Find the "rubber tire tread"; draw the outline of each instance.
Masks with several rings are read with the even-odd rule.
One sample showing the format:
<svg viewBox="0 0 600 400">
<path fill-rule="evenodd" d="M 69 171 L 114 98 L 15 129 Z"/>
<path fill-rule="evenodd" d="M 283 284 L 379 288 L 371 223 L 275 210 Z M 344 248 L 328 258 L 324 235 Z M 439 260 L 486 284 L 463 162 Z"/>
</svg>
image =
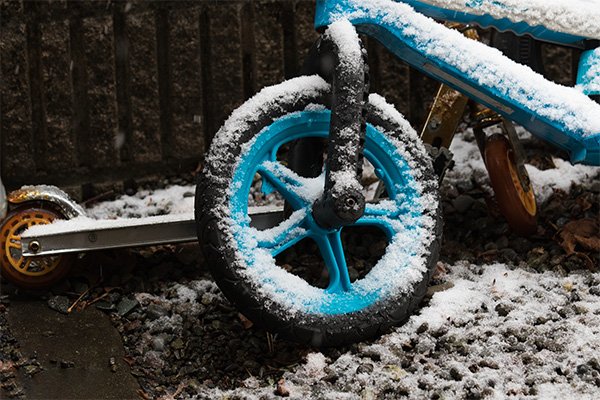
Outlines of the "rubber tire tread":
<svg viewBox="0 0 600 400">
<path fill-rule="evenodd" d="M 508 163 L 514 163 L 509 153 L 512 151 L 509 140 L 504 136 L 500 134 L 494 134 L 487 138 L 484 153 L 485 163 L 490 179 L 490 184 L 494 192 L 499 209 L 511 228 L 517 233 L 524 236 L 533 235 L 537 230 L 537 206 L 535 215 L 531 215 L 525 208 L 516 190 L 508 168 Z"/>
<path fill-rule="evenodd" d="M 210 272 L 225 296 L 237 306 L 240 312 L 257 324 L 285 338 L 296 342 L 319 347 L 340 346 L 365 340 L 385 333 L 392 327 L 404 323 L 420 304 L 425 294 L 439 255 L 442 231 L 441 201 L 435 214 L 436 223 L 434 240 L 430 243 L 427 261 L 427 271 L 422 280 L 414 284 L 409 296 L 386 299 L 379 302 L 376 310 L 371 307 L 354 313 L 322 317 L 317 318 L 303 314 L 307 321 L 300 321 L 296 318 L 282 318 L 282 310 L 274 310 L 280 306 L 274 303 L 265 306 L 250 283 L 235 271 L 245 267 L 237 263 L 232 248 L 222 239 L 227 235 L 220 231 L 218 218 L 212 212 L 219 204 L 219 192 L 226 188 L 214 188 L 204 174 L 199 175 L 196 194 L 196 216 L 198 236 Z M 303 110 L 309 104 L 319 104 L 328 105 L 327 94 L 309 101 L 295 101 L 288 103 L 279 103 L 264 115 L 259 117 L 244 134 L 239 143 L 246 143 L 277 118 L 292 112 Z M 391 118 L 383 118 L 370 111 L 375 108 L 367 104 L 367 116 L 369 122 L 390 132 L 398 132 L 399 128 L 390 122 Z M 431 159 L 417 159 L 425 168 L 427 182 L 436 182 L 436 187 L 427 187 L 426 192 L 438 197 L 437 180 L 431 165 Z M 234 165 L 239 154 L 239 151 L 229 153 L 225 162 Z M 421 143 L 410 143 L 406 146 L 421 146 Z"/>
</svg>

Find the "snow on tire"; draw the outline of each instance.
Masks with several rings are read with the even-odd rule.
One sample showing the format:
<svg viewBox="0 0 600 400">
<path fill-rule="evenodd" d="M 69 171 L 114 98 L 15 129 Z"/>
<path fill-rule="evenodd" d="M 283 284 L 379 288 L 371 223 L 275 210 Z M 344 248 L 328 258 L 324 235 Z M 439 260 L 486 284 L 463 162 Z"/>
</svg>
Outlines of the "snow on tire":
<svg viewBox="0 0 600 400">
<path fill-rule="evenodd" d="M 384 254 L 365 276 L 350 282 L 341 230 L 324 230 L 313 220 L 311 206 L 323 192 L 324 176 L 309 178 L 298 176 L 277 159 L 276 154 L 282 145 L 301 138 L 327 138 L 330 114 L 327 108 L 329 85 L 318 76 L 303 76 L 264 89 L 232 113 L 215 137 L 206 160 L 205 168 L 197 186 L 195 209 L 199 240 L 204 248 L 210 270 L 223 293 L 250 319 L 292 340 L 317 346 L 340 345 L 373 337 L 406 320 L 422 299 L 437 259 L 441 242 L 441 219 L 436 177 L 431 167 L 430 159 L 415 132 L 399 113 L 380 96 L 371 94 L 367 107 L 367 126 L 364 155 L 385 187 L 388 197 L 367 204 L 364 216 L 353 225 L 360 227 L 372 227 L 384 233 L 388 243 Z M 326 265 L 329 287 L 318 287 L 276 264 L 275 257 L 306 238 L 314 240 Z M 276 226 L 261 230 L 254 226 L 248 213 L 248 195 L 256 173 L 262 177 L 264 186 L 276 190 L 294 211 Z"/>
</svg>

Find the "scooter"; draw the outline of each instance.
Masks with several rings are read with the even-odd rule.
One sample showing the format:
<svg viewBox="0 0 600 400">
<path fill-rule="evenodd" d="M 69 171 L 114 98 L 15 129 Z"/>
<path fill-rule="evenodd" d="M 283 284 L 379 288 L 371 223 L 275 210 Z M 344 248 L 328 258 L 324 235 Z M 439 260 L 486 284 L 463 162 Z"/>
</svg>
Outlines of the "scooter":
<svg viewBox="0 0 600 400">
<path fill-rule="evenodd" d="M 576 6 L 560 6 L 547 15 L 567 15 L 569 24 L 542 18 L 533 7 L 525 10 L 512 0 L 469 2 L 455 1 L 317 0 L 315 27 L 323 34 L 311 51 L 302 76 L 264 89 L 232 113 L 213 140 L 196 191 L 195 220 L 183 217 L 123 224 L 121 220 L 97 226 L 64 223 L 61 228 L 27 230 L 29 226 L 85 214 L 56 189 L 33 187 L 9 194 L 9 202 L 25 205 L 2 225 L 3 273 L 14 271 L 13 281 L 26 275 L 30 287 L 49 283 L 33 276 L 47 277 L 60 266 L 39 261 L 65 262 L 68 253 L 106 248 L 199 239 L 216 283 L 245 316 L 290 339 L 318 346 L 340 345 L 373 337 L 406 320 L 421 302 L 437 261 L 441 242 L 442 223 L 438 184 L 452 160 L 448 149 L 457 119 L 456 114 L 467 97 L 483 107 L 473 113 L 481 131 L 477 136 L 489 170 L 497 172 L 502 182 L 493 188 L 510 194 L 526 213 L 535 214 L 535 201 L 524 168 L 512 122 L 519 123 L 535 135 L 568 152 L 572 161 L 600 166 L 600 106 L 588 97 L 600 94 L 600 33 L 593 22 L 600 9 L 582 11 Z M 377 39 L 404 62 L 443 83 L 421 136 L 397 110 L 380 96 L 368 93 L 368 63 L 358 32 Z M 560 87 L 487 46 L 428 17 L 485 27 L 492 26 L 583 49 L 577 88 Z M 382 257 L 358 276 L 350 273 L 344 234 L 353 229 L 371 229 L 380 233 L 387 243 Z M 294 271 L 280 261 L 287 251 L 301 246 L 309 238 L 317 247 L 326 267 L 317 282 Z M 276 194 L 286 205 L 260 211 L 247 203 L 251 189 Z M 482 128 L 489 123 L 503 123 L 505 136 L 487 138 Z M 364 187 L 365 174 L 375 179 L 376 190 Z M 48 281 L 57 281 L 67 268 L 61 268 Z M 136 230 L 151 233 L 136 242 Z M 34 259 L 37 267 L 27 276 Z M 469 26 L 462 33 L 475 33 Z M 168 225 L 178 233 L 163 230 Z"/>
</svg>

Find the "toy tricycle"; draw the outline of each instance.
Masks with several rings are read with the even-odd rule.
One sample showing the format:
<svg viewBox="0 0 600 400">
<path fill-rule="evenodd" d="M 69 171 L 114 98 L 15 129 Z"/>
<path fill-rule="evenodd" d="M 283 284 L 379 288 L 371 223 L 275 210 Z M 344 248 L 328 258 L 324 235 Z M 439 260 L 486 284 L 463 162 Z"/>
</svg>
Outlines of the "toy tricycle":
<svg viewBox="0 0 600 400">
<path fill-rule="evenodd" d="M 438 183 L 451 162 L 449 146 L 469 98 L 481 106 L 471 107 L 474 128 L 500 207 L 514 230 L 527 234 L 535 229 L 536 204 L 512 122 L 520 124 L 540 138 L 568 152 L 572 161 L 600 166 L 600 106 L 589 97 L 600 94 L 600 3 L 592 1 L 567 2 L 529 2 L 526 7 L 516 0 L 473 1 L 451 0 L 317 0 L 315 26 L 322 35 L 311 51 L 302 76 L 262 90 L 232 113 L 214 138 L 196 189 L 195 219 L 140 221 L 134 227 L 140 231 L 154 230 L 145 240 L 136 242 L 130 234 L 131 225 L 104 227 L 123 234 L 116 240 L 98 228 L 64 223 L 61 229 L 33 229 L 21 235 L 6 222 L 2 228 L 3 272 L 16 270 L 25 275 L 22 255 L 27 257 L 120 246 L 192 239 L 194 230 L 207 255 L 209 268 L 221 290 L 247 317 L 288 338 L 318 346 L 338 345 L 370 338 L 407 319 L 421 301 L 438 258 L 442 227 Z M 368 93 L 368 65 L 358 32 L 377 39 L 404 62 L 443 83 L 420 137 L 402 115 L 380 96 Z M 450 24 L 462 33 L 430 18 L 507 30 L 583 50 L 576 88 L 568 88 L 553 83 L 477 40 L 474 26 Z M 386 237 L 387 247 L 379 260 L 358 276 L 350 276 L 342 232 L 356 228 L 374 229 Z M 294 273 L 279 261 L 281 255 L 307 239 L 314 241 L 326 266 L 324 284 Z M 249 193 L 259 187 L 264 193 L 275 192 L 284 205 L 266 210 L 249 208 Z M 62 209 L 58 197 L 48 199 L 60 209 L 54 215 L 27 214 L 27 221 L 48 221 L 77 214 L 74 204 Z M 501 122 L 505 134 L 487 137 L 483 127 Z M 376 190 L 365 190 L 362 177 L 368 173 L 376 177 Z M 49 200 L 28 194 L 28 201 Z M 165 234 L 164 225 L 175 229 Z"/>
</svg>

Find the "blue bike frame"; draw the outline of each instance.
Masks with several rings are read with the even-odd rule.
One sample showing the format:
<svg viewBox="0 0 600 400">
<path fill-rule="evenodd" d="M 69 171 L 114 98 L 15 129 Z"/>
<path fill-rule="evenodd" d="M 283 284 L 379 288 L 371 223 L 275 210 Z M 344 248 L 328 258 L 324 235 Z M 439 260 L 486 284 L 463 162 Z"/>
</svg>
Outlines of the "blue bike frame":
<svg viewBox="0 0 600 400">
<path fill-rule="evenodd" d="M 359 32 L 375 38 L 398 57 L 413 67 L 441 82 L 446 84 L 463 93 L 479 103 L 483 104 L 509 119 L 523 126 L 531 132 L 554 145 L 567 151 L 570 155 L 571 161 L 600 166 L 600 132 L 592 134 L 585 134 L 561 120 L 552 120 L 534 111 L 523 101 L 509 96 L 497 86 L 481 84 L 477 78 L 459 70 L 458 66 L 439 56 L 427 54 L 423 43 L 417 43 L 414 35 L 408 35 L 404 33 L 410 31 L 412 20 L 408 18 L 400 22 L 377 12 L 375 5 L 367 1 L 359 2 L 351 0 L 317 0 L 315 23 L 316 29 L 321 29 L 342 18 L 348 18 Z M 486 26 L 490 25 L 506 27 L 506 23 L 483 16 L 478 16 L 452 11 L 446 12 L 417 1 L 402 1 L 414 6 L 417 11 L 433 17 L 476 23 Z M 538 27 L 531 27 L 526 24 L 511 24 L 511 29 L 521 33 L 528 33 L 543 38 L 569 43 L 577 42 L 582 39 L 568 35 L 563 35 L 557 32 L 544 31 Z M 431 20 L 431 24 L 439 25 Z"/>
</svg>

